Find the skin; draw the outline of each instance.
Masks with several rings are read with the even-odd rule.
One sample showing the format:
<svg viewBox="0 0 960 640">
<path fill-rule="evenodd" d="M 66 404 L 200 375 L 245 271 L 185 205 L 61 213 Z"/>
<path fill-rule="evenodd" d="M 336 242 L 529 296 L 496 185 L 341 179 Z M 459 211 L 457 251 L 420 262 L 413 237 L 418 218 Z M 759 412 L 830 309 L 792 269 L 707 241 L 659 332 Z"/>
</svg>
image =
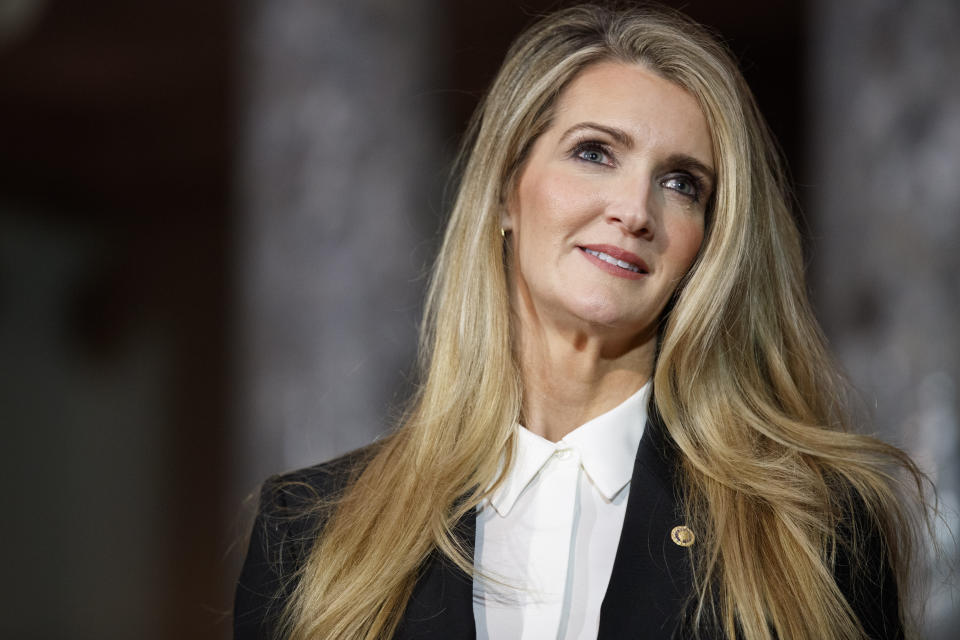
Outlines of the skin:
<svg viewBox="0 0 960 640">
<path fill-rule="evenodd" d="M 502 216 L 502 226 L 511 232 L 509 278 L 516 333 L 516 346 L 525 391 L 522 421 L 526 429 L 555 442 L 581 424 L 617 406 L 646 383 L 652 374 L 659 318 L 679 282 L 691 267 L 703 241 L 705 210 L 715 182 L 709 125 L 692 94 L 638 64 L 607 62 L 592 65 L 580 73 L 559 96 L 551 125 L 533 144 Z M 640 278 L 597 263 L 583 249 L 604 245 L 628 251 L 640 258 L 646 268 Z"/>
</svg>

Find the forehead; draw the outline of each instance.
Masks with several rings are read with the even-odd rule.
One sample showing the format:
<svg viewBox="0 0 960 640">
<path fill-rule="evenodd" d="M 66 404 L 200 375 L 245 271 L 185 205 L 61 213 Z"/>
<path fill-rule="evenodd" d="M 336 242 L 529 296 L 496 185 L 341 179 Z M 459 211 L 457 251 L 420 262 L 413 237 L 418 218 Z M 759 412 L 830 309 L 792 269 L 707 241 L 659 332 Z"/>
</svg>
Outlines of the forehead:
<svg viewBox="0 0 960 640">
<path fill-rule="evenodd" d="M 712 145 L 708 124 L 696 98 L 686 90 L 673 82 L 662 77 L 641 64 L 608 61 L 594 64 L 581 71 L 562 91 L 555 107 L 551 129 L 560 133 L 581 122 L 595 122 L 620 129 L 629 134 L 638 143 L 653 147 L 668 145 L 673 153 L 683 153 L 697 158 L 709 166 L 713 166 Z"/>
</svg>

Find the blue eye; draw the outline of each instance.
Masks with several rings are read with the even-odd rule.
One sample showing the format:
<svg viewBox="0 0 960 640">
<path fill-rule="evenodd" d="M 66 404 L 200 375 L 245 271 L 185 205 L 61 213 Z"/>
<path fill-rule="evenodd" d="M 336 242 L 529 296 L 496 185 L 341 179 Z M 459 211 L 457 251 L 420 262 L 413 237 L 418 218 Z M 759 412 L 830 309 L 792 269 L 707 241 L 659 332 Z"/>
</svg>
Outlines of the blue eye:
<svg viewBox="0 0 960 640">
<path fill-rule="evenodd" d="M 583 161 L 596 164 L 608 165 L 612 165 L 613 161 L 605 146 L 597 142 L 585 142 L 577 145 L 574 150 L 574 157 Z"/>
<path fill-rule="evenodd" d="M 694 200 L 698 200 L 700 195 L 700 188 L 697 180 L 691 176 L 685 175 L 672 175 L 664 179 L 662 183 L 664 187 L 675 191 Z"/>
</svg>

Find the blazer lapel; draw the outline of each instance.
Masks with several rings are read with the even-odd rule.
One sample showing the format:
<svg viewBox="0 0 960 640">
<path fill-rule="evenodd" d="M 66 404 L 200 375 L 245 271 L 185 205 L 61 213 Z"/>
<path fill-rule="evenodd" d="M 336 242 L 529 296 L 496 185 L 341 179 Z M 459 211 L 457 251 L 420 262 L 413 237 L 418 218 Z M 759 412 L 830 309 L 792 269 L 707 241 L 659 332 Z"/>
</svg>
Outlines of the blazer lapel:
<svg viewBox="0 0 960 640">
<path fill-rule="evenodd" d="M 674 466 L 675 460 L 664 428 L 653 414 L 647 425 L 636 456 L 624 523 L 611 577 L 601 608 L 598 640 L 622 640 L 630 637 L 656 640 L 673 638 L 691 588 L 690 550 L 671 541 L 672 528 L 684 524 L 676 490 Z M 424 565 L 394 640 L 475 640 L 476 632 L 473 611 L 473 578 L 464 573 L 437 551 Z M 477 515 L 471 510 L 457 525 L 456 532 L 469 554 L 474 547 Z"/>
<path fill-rule="evenodd" d="M 394 636 L 394 640 L 476 640 L 476 631 L 473 610 L 473 578 L 463 572 L 436 550 L 426 563 L 416 584 L 399 628 Z M 472 510 L 458 522 L 455 531 L 471 558 L 474 547 L 476 527 L 476 513 Z"/>
<path fill-rule="evenodd" d="M 671 534 L 674 528 L 684 524 L 675 481 L 675 459 L 665 430 L 654 412 L 648 422 L 638 450 L 631 482 L 624 523 L 609 584 L 602 604 L 598 639 L 620 640 L 627 638 L 666 639 L 674 636 L 691 589 L 692 581 L 690 550 L 672 541 Z"/>
</svg>

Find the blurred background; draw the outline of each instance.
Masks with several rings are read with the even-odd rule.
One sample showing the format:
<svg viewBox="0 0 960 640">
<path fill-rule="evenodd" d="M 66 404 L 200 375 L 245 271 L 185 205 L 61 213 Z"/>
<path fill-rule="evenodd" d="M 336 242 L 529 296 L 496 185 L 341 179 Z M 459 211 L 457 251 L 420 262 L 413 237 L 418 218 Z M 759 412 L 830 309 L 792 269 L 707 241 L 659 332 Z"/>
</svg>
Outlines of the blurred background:
<svg viewBox="0 0 960 640">
<path fill-rule="evenodd" d="M 437 243 L 450 164 L 467 119 L 517 31 L 558 2 L 490 0 L 281 0 L 132 2 L 117 0 L 0 0 L 0 422 L 3 426 L 0 633 L 3 638 L 229 638 L 233 586 L 257 486 L 266 475 L 331 458 L 381 435 L 407 392 L 426 272 Z M 829 339 L 873 415 L 877 433 L 909 450 L 937 483 L 947 523 L 958 532 L 958 383 L 960 372 L 960 82 L 960 4 L 949 0 L 688 1 L 670 3 L 720 31 L 739 59 L 794 171 L 809 264 L 810 288 Z M 943 555 L 930 564 L 927 638 L 952 639 L 960 625 L 956 588 L 957 546 L 942 527 Z"/>
</svg>

